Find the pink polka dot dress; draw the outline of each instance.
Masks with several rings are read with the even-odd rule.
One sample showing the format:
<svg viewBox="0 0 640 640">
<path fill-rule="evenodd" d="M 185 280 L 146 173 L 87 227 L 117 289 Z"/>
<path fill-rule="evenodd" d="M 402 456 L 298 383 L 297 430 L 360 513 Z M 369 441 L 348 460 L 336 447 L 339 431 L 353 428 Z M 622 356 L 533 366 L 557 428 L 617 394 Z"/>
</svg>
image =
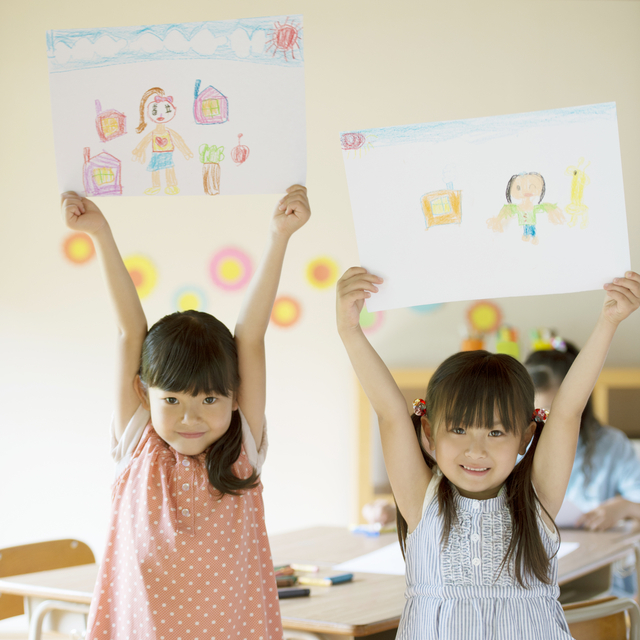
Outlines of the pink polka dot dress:
<svg viewBox="0 0 640 640">
<path fill-rule="evenodd" d="M 148 413 L 140 406 L 117 444 L 113 437 L 113 455 L 118 465 L 113 493 L 113 510 L 105 555 L 99 573 L 89 614 L 87 640 L 130 640 L 134 639 L 173 640 L 282 640 L 282 630 L 277 590 L 265 524 L 261 484 L 239 496 L 225 495 L 222 499 L 209 482 L 205 464 L 206 452 L 196 456 L 182 456 L 159 437 L 150 422 Z M 266 429 L 258 452 L 246 419 L 241 414 L 243 435 L 242 453 L 233 467 L 237 477 L 249 477 L 253 465 L 259 472 L 267 449 Z"/>
</svg>

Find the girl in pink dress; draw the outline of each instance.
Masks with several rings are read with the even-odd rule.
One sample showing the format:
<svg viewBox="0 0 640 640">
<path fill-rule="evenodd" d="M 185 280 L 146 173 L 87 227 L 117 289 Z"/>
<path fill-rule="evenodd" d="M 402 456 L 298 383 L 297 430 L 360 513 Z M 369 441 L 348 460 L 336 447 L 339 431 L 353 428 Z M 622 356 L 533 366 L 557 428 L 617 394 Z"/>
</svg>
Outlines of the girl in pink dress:
<svg viewBox="0 0 640 640">
<path fill-rule="evenodd" d="M 310 211 L 305 188 L 295 184 L 277 204 L 273 216 L 267 249 L 252 281 L 233 335 L 210 314 L 194 311 L 174 313 L 161 319 L 149 330 L 136 290 L 124 265 L 105 217 L 94 203 L 71 192 L 62 194 L 62 209 L 68 228 L 90 234 L 96 247 L 118 326 L 116 407 L 112 427 L 112 453 L 117 465 L 110 530 L 93 597 L 86 640 L 214 640 L 271 640 L 283 638 L 276 584 L 264 519 L 260 470 L 266 454 L 264 341 L 289 237 L 309 219 Z"/>
</svg>

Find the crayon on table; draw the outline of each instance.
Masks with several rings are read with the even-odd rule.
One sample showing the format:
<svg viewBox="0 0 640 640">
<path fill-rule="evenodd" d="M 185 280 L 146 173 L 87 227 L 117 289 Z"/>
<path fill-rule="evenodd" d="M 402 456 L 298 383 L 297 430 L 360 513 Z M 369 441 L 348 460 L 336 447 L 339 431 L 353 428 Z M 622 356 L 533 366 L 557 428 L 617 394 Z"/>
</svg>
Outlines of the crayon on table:
<svg viewBox="0 0 640 640">
<path fill-rule="evenodd" d="M 353 573 L 346 573 L 322 578 L 316 577 L 298 577 L 298 584 L 312 586 L 330 586 L 352 581 L 353 577 Z"/>
</svg>

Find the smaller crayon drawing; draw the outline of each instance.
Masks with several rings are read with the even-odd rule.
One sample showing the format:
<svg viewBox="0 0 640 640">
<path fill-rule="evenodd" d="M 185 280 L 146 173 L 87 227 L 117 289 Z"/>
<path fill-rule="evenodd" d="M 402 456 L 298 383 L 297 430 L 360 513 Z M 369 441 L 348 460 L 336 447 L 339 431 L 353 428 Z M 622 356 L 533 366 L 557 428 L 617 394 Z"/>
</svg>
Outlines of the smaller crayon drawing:
<svg viewBox="0 0 640 640">
<path fill-rule="evenodd" d="M 224 159 L 224 146 L 218 147 L 214 145 L 209 146 L 205 143 L 199 147 L 199 152 L 200 160 L 203 164 L 203 185 L 205 193 L 209 195 L 216 195 L 220 193 L 220 179 L 221 171 L 219 163 Z"/>
<path fill-rule="evenodd" d="M 85 190 L 88 196 L 95 196 L 118 195 L 122 195 L 121 174 L 121 162 L 112 155 L 104 151 L 99 153 L 93 157 L 90 156 L 90 147 L 84 147 L 83 182 Z"/>
<path fill-rule="evenodd" d="M 224 290 L 231 291 L 236 291 L 241 289 L 249 283 L 252 272 L 252 264 L 248 255 L 239 249 L 231 247 L 228 247 L 217 252 L 211 261 L 209 269 L 211 277 L 215 285 Z"/>
<path fill-rule="evenodd" d="M 291 57 L 295 60 L 294 49 L 300 49 L 299 42 L 300 38 L 299 33 L 302 27 L 293 22 L 290 22 L 288 17 L 283 25 L 279 22 L 275 22 L 272 29 L 269 34 L 270 38 L 267 43 L 266 51 L 273 49 L 273 58 L 278 51 L 282 51 L 286 61 L 287 59 L 287 52 L 291 52 Z"/>
<path fill-rule="evenodd" d="M 248 159 L 250 151 L 249 147 L 241 144 L 242 132 L 238 136 L 238 145 L 232 149 L 231 153 L 231 157 L 234 162 L 239 165 L 244 163 Z"/>
<path fill-rule="evenodd" d="M 373 135 L 366 136 L 359 132 L 349 132 L 340 135 L 342 150 L 347 151 L 347 158 L 351 157 L 349 152 L 353 151 L 353 157 L 361 157 L 362 152 L 367 153 L 374 148 L 372 142 L 377 137 Z"/>
<path fill-rule="evenodd" d="M 97 132 L 102 142 L 106 142 L 126 134 L 126 115 L 114 109 L 102 110 L 101 104 L 99 100 L 95 100 L 96 116 L 95 123 Z"/>
<path fill-rule="evenodd" d="M 95 254 L 95 249 L 91 238 L 86 234 L 78 231 L 67 236 L 63 244 L 63 250 L 64 254 L 68 260 L 75 264 L 83 264 L 89 261 Z"/>
<path fill-rule="evenodd" d="M 133 255 L 124 259 L 124 264 L 136 288 L 139 298 L 144 298 L 148 296 L 155 287 L 157 280 L 157 272 L 153 263 L 147 257 L 140 255 Z"/>
<path fill-rule="evenodd" d="M 173 158 L 173 152 L 177 147 L 187 160 L 193 157 L 193 154 L 180 135 L 173 129 L 169 129 L 164 125 L 175 118 L 176 110 L 172 96 L 166 96 L 164 90 L 155 86 L 144 93 L 140 103 L 140 123 L 136 130 L 140 134 L 146 127 L 145 115 L 157 126 L 133 149 L 133 159 L 144 164 L 146 157 L 146 148 L 151 144 L 152 156 L 146 171 L 151 171 L 152 185 L 143 192 L 147 195 L 157 195 L 161 189 L 161 180 L 160 173 L 164 168 L 166 183 L 165 193 L 169 195 L 177 195 L 179 191 Z"/>
<path fill-rule="evenodd" d="M 384 311 L 370 312 L 363 305 L 360 315 L 359 323 L 365 333 L 372 333 L 380 329 L 384 316 Z"/>
<path fill-rule="evenodd" d="M 424 194 L 421 199 L 421 204 L 427 228 L 434 226 L 450 224 L 460 224 L 462 215 L 461 202 L 461 190 L 445 189 L 431 192 Z"/>
<path fill-rule="evenodd" d="M 206 306 L 206 295 L 200 288 L 194 287 L 184 287 L 177 292 L 174 299 L 174 307 L 179 311 L 184 311 L 191 310 L 202 311 Z"/>
<path fill-rule="evenodd" d="M 196 123 L 205 125 L 225 123 L 228 119 L 228 99 L 213 86 L 209 86 L 200 93 L 201 80 L 197 79 L 195 83 L 194 96 L 194 117 Z"/>
<path fill-rule="evenodd" d="M 306 270 L 306 277 L 308 282 L 314 287 L 318 289 L 324 289 L 334 285 L 338 277 L 338 266 L 336 262 L 330 258 L 326 257 L 319 257 L 308 263 Z"/>
<path fill-rule="evenodd" d="M 290 327 L 294 325 L 299 321 L 301 314 L 301 307 L 297 300 L 288 296 L 279 296 L 274 303 L 271 315 L 271 322 L 277 326 L 284 328 Z"/>
<path fill-rule="evenodd" d="M 542 203 L 546 189 L 546 184 L 543 176 L 535 172 L 531 172 L 513 175 L 508 182 L 506 189 L 506 197 L 508 204 L 504 205 L 497 216 L 487 220 L 487 227 L 496 232 L 503 232 L 510 219 L 517 216 L 519 224 L 522 228 L 522 240 L 537 245 L 539 241 L 536 231 L 537 216 L 546 213 L 550 222 L 554 224 L 563 224 L 565 219 L 561 209 L 556 204 Z"/>
<path fill-rule="evenodd" d="M 566 169 L 565 173 L 572 176 L 571 187 L 571 202 L 565 208 L 565 212 L 571 216 L 567 226 L 574 227 L 580 220 L 580 228 L 585 229 L 588 225 L 588 207 L 583 203 L 584 187 L 590 184 L 590 180 L 585 171 L 590 162 L 581 168 L 581 165 L 585 162 L 584 158 L 580 158 L 577 166 L 571 166 Z"/>
</svg>

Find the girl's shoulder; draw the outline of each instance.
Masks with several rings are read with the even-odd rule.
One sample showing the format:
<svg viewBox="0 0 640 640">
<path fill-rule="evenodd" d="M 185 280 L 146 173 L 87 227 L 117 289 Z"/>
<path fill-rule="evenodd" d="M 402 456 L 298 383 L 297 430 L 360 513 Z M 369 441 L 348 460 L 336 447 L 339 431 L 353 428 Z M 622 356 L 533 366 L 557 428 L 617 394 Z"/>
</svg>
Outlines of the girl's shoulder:
<svg viewBox="0 0 640 640">
<path fill-rule="evenodd" d="M 111 446 L 111 455 L 116 465 L 116 477 L 127 466 L 143 436 L 145 429 L 150 424 L 150 413 L 140 404 L 136 411 L 129 421 L 122 435 L 118 441 L 115 436 L 115 413 L 112 419 L 110 430 Z"/>
<path fill-rule="evenodd" d="M 439 486 L 443 478 L 443 474 L 437 466 L 432 467 L 432 476 L 426 490 L 422 508 L 422 516 L 429 506 L 437 497 Z"/>
</svg>

